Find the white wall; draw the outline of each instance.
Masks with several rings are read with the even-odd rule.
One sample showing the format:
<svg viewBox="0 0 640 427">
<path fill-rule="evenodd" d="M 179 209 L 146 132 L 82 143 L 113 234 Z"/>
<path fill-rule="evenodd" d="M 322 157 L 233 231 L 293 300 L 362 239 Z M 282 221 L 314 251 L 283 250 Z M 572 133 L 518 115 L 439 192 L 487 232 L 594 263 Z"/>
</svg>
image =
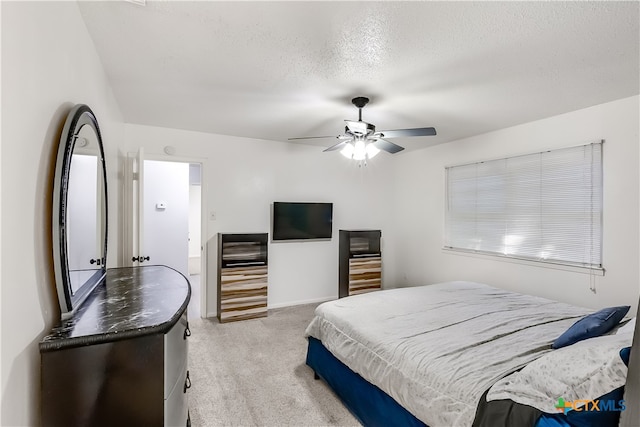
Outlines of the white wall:
<svg viewBox="0 0 640 427">
<path fill-rule="evenodd" d="M 2 242 L 1 275 L 2 309 L 1 313 L 2 359 L 1 377 L 2 391 L 2 416 L 0 424 L 6 426 L 39 425 L 40 361 L 38 343 L 59 318 L 59 308 L 55 291 L 52 261 L 51 225 L 51 195 L 56 152 L 63 123 L 70 108 L 77 103 L 84 103 L 90 106 L 97 116 L 105 143 L 111 200 L 109 265 L 114 266 L 118 217 L 117 213 L 118 173 L 116 152 L 123 133 L 122 118 L 91 40 L 75 2 L 2 2 L 2 101 L 1 226 Z"/>
<path fill-rule="evenodd" d="M 203 160 L 203 208 L 207 219 L 203 242 L 207 247 L 208 315 L 214 315 L 216 311 L 216 280 L 215 239 L 218 232 L 270 232 L 270 218 L 271 206 L 274 201 L 314 201 L 334 203 L 334 233 L 332 241 L 286 242 L 269 243 L 269 284 L 268 303 L 270 308 L 287 305 L 315 301 L 337 297 L 338 253 L 338 230 L 346 228 L 381 228 L 386 238 L 386 223 L 390 216 L 388 201 L 392 188 L 391 157 L 381 153 L 366 167 L 359 168 L 337 153 L 322 153 L 323 148 L 162 128 L 127 124 L 125 128 L 126 151 L 135 152 L 141 145 L 147 155 L 153 158 L 172 158 L 162 153 L 165 145 L 175 146 L 177 150 L 174 159 Z M 392 267 L 385 264 L 383 281 L 392 276 Z M 215 211 L 216 221 L 209 220 L 209 211 Z"/>
<path fill-rule="evenodd" d="M 472 280 L 594 308 L 627 304 L 637 309 L 640 279 L 638 266 L 639 252 L 639 199 L 638 195 L 639 181 L 638 163 L 639 147 L 639 97 L 635 96 L 582 110 L 425 149 L 398 157 L 394 165 L 397 185 L 393 204 L 400 209 L 394 214 L 399 219 L 391 234 L 398 285 L 409 285 L 433 283 L 450 280 Z M 604 138 L 604 184 L 603 259 L 606 275 L 595 278 L 597 293 L 592 293 L 589 288 L 590 278 L 587 274 L 507 261 L 489 257 L 456 255 L 442 250 L 444 239 L 444 170 L 445 166 L 498 158 L 585 143 Z"/>
</svg>

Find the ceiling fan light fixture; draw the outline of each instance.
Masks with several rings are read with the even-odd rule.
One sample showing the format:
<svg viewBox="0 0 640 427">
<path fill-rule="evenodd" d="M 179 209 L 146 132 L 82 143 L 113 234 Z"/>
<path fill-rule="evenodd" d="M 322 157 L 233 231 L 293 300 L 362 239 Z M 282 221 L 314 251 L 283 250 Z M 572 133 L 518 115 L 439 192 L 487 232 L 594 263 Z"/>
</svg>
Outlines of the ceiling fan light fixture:
<svg viewBox="0 0 640 427">
<path fill-rule="evenodd" d="M 406 137 L 433 136 L 437 134 L 435 128 L 431 127 L 399 129 L 384 131 L 376 131 L 375 125 L 362 121 L 362 109 L 370 100 L 365 97 L 357 97 L 352 99 L 352 103 L 358 108 L 358 121 L 346 120 L 345 133 L 336 137 L 341 141 L 327 148 L 322 151 L 335 151 L 340 150 L 341 154 L 349 159 L 356 160 L 360 166 L 366 165 L 367 160 L 373 158 L 382 150 L 393 155 L 403 150 L 405 148 L 387 140 L 390 138 Z M 321 136 L 314 136 L 310 137 L 305 137 L 289 138 L 289 140 L 294 140 L 324 138 L 332 138 Z"/>
<path fill-rule="evenodd" d="M 359 140 L 354 142 L 354 147 L 352 159 L 359 161 L 364 160 L 367 158 L 367 153 L 365 141 L 361 140 Z"/>
<path fill-rule="evenodd" d="M 371 159 L 377 155 L 381 150 L 376 147 L 373 142 L 369 142 L 366 146 L 366 151 L 368 160 L 369 159 Z"/>
<path fill-rule="evenodd" d="M 348 142 L 340 152 L 342 155 L 349 159 L 351 159 L 353 158 L 354 146 L 352 142 Z"/>
<path fill-rule="evenodd" d="M 345 144 L 344 148 L 341 149 L 340 152 L 346 158 L 358 161 L 363 161 L 371 159 L 377 155 L 381 150 L 376 147 L 373 142 L 362 140 L 352 141 Z"/>
</svg>

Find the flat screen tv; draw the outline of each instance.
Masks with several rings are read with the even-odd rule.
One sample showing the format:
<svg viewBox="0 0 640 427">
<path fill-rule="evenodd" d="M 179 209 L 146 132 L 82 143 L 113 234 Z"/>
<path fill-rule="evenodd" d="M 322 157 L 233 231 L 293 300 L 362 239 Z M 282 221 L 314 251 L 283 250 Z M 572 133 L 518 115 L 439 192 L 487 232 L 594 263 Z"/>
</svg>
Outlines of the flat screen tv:
<svg viewBox="0 0 640 427">
<path fill-rule="evenodd" d="M 332 236 L 332 215 L 333 207 L 332 203 L 307 203 L 285 202 L 274 202 L 273 209 L 273 220 L 272 237 L 274 241 L 289 240 L 322 239 L 330 239 Z"/>
</svg>

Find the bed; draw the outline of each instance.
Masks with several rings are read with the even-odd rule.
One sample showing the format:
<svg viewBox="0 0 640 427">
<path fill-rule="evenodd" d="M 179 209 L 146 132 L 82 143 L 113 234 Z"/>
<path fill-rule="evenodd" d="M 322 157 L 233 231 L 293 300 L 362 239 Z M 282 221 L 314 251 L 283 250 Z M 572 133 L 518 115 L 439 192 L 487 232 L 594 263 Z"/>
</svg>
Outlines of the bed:
<svg viewBox="0 0 640 427">
<path fill-rule="evenodd" d="M 605 396 L 615 398 L 623 391 L 626 372 L 625 357 L 619 352 L 631 345 L 633 333 L 608 335 L 599 340 L 591 339 L 552 351 L 551 344 L 580 319 L 590 314 L 592 310 L 533 296 L 519 294 L 474 282 L 449 282 L 433 285 L 387 290 L 349 297 L 321 304 L 305 332 L 308 342 L 307 363 L 319 378 L 324 379 L 363 425 L 442 426 L 484 426 L 511 425 L 552 426 L 569 425 L 564 409 L 556 408 L 558 397 L 572 403 L 572 393 L 583 392 L 554 381 L 540 381 L 548 390 L 528 390 L 529 384 L 541 376 L 541 371 L 553 378 L 569 377 L 568 382 L 575 381 L 574 367 L 567 369 L 568 360 L 586 357 L 589 363 L 604 364 L 608 370 L 602 370 L 595 386 L 587 386 L 593 398 Z M 566 395 L 549 398 L 545 395 L 560 392 Z M 605 415 L 620 415 L 611 411 Z"/>
</svg>

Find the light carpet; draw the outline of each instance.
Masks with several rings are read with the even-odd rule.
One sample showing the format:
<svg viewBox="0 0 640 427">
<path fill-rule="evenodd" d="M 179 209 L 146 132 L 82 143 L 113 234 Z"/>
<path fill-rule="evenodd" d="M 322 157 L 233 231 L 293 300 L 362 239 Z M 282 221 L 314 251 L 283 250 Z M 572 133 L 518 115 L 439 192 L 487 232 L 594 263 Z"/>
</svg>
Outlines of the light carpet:
<svg viewBox="0 0 640 427">
<path fill-rule="evenodd" d="M 188 393 L 190 413 L 193 426 L 358 426 L 358 422 L 322 380 L 314 380 L 312 371 L 305 363 L 307 343 L 304 332 L 312 317 L 317 303 L 269 310 L 269 317 L 221 324 L 215 319 L 190 319 L 191 336 L 189 340 L 189 369 L 192 386 Z"/>
</svg>

